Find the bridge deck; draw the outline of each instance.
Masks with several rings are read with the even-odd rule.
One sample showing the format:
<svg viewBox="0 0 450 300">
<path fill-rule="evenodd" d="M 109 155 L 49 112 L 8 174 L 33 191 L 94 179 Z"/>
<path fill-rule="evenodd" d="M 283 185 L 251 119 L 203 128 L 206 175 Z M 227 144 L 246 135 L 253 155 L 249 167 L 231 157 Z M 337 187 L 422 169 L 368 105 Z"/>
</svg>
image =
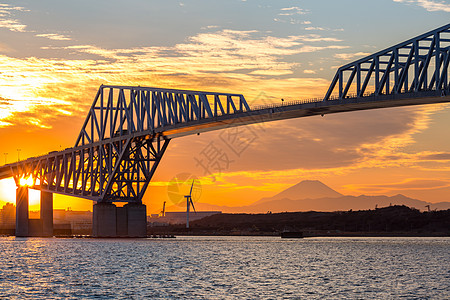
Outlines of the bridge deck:
<svg viewBox="0 0 450 300">
<path fill-rule="evenodd" d="M 287 103 L 283 105 L 271 105 L 248 111 L 225 115 L 218 116 L 214 118 L 204 119 L 171 125 L 158 128 L 153 131 L 148 130 L 129 134 L 133 138 L 151 136 L 155 134 L 159 134 L 171 139 L 179 137 L 237 126 L 295 118 L 344 112 L 373 109 L 406 106 L 450 102 L 450 92 L 444 93 L 440 91 L 424 91 L 420 92 L 361 97 L 312 102 L 301 102 Z M 25 161 L 30 162 L 44 158 L 55 157 L 65 153 L 69 153 L 79 148 L 85 148 L 88 146 L 78 146 L 36 157 L 30 158 Z M 0 179 L 8 178 L 13 176 L 12 169 L 24 161 L 5 165 L 0 168 Z M 103 140 L 92 143 L 90 147 L 103 144 L 107 141 Z M 109 140 L 117 140 L 121 137 L 116 137 Z"/>
<path fill-rule="evenodd" d="M 443 94 L 435 91 L 428 91 L 424 92 L 419 92 L 391 95 L 370 96 L 366 97 L 339 99 L 330 100 L 326 101 L 289 103 L 282 105 L 271 105 L 246 112 L 238 113 L 216 117 L 214 120 L 202 120 L 194 122 L 161 128 L 159 132 L 170 138 L 178 137 L 236 126 L 296 118 L 318 115 L 383 108 L 406 106 L 450 102 L 450 93 Z"/>
</svg>

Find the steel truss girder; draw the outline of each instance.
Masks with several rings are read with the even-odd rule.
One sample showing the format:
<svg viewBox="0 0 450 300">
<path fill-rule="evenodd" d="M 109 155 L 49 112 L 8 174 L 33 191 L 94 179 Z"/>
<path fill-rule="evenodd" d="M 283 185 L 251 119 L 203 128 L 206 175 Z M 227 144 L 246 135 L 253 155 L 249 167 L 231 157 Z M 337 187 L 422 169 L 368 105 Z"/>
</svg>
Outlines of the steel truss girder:
<svg viewBox="0 0 450 300">
<path fill-rule="evenodd" d="M 447 90 L 450 86 L 449 77 L 450 41 L 450 24 L 441 27 L 379 52 L 343 66 L 338 69 L 323 100 L 352 98 L 407 93 L 434 90 Z"/>
<path fill-rule="evenodd" d="M 150 181 L 168 145 L 170 140 L 160 136 L 149 138 L 138 138 L 126 137 L 121 139 L 72 148 L 61 152 L 51 153 L 45 156 L 30 159 L 12 166 L 12 172 L 18 185 L 20 178 L 32 176 L 33 180 L 33 188 L 49 192 L 84 198 L 100 202 L 135 202 L 140 203 Z"/>
<path fill-rule="evenodd" d="M 250 108 L 242 94 L 230 94 L 153 88 L 147 87 L 117 86 L 108 86 L 102 85 L 99 89 L 78 137 L 75 146 L 88 145 L 96 142 L 118 137 L 147 135 L 162 131 L 166 127 L 210 119 L 239 112 L 250 111 Z"/>
<path fill-rule="evenodd" d="M 219 93 L 126 86 L 108 86 L 102 85 L 99 89 L 83 125 L 74 147 L 60 152 L 54 152 L 11 165 L 11 171 L 17 183 L 23 177 L 33 176 L 34 187 L 41 190 L 84 198 L 100 202 L 140 202 L 151 179 L 168 145 L 170 138 L 164 136 L 164 129 L 176 126 L 190 125 L 207 120 L 250 111 L 250 107 L 243 96 L 239 94 Z"/>
</svg>

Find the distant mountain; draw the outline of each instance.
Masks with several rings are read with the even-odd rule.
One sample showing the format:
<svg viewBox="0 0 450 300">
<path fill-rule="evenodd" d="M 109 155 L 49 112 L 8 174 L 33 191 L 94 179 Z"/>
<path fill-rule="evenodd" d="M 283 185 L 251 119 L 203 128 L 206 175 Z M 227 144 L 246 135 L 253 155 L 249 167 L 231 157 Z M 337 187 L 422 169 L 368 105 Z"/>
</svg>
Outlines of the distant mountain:
<svg viewBox="0 0 450 300">
<path fill-rule="evenodd" d="M 337 198 L 304 199 L 297 200 L 283 199 L 254 204 L 247 206 L 234 207 L 214 205 L 203 203 L 196 203 L 196 210 L 208 210 L 221 211 L 225 213 L 265 213 L 269 211 L 274 213 L 283 212 L 312 211 L 321 211 L 326 212 L 355 210 L 366 210 L 390 206 L 391 205 L 404 205 L 424 211 L 428 208 L 424 207 L 429 204 L 431 209 L 443 210 L 450 209 L 450 202 L 431 203 L 407 197 L 403 195 L 390 196 L 370 196 L 362 195 L 360 196 L 344 196 Z"/>
<path fill-rule="evenodd" d="M 335 198 L 342 197 L 343 195 L 332 189 L 318 180 L 305 180 L 271 197 L 262 198 L 262 199 L 252 204 L 252 205 L 256 205 L 267 202 L 275 200 L 288 199 L 307 199 L 330 198 Z"/>
<path fill-rule="evenodd" d="M 390 196 L 370 196 L 362 195 L 360 196 L 344 196 L 337 198 L 304 199 L 296 200 L 285 199 L 272 201 L 246 207 L 246 211 L 257 212 L 265 212 L 269 211 L 276 212 L 282 212 L 287 211 L 291 212 L 298 211 L 346 211 L 351 209 L 354 210 L 365 210 L 390 206 L 391 205 L 407 205 L 405 206 L 416 208 L 423 211 L 426 205 L 430 205 L 431 209 L 434 209 L 434 204 L 419 200 L 410 198 L 403 195 Z M 450 209 L 450 202 L 442 203 L 440 210 L 441 209 Z"/>
<path fill-rule="evenodd" d="M 433 210 L 445 210 L 450 209 L 450 202 L 441 202 L 437 203 L 432 203 L 430 204 L 430 208 Z"/>
<path fill-rule="evenodd" d="M 281 212 L 312 211 L 322 211 L 326 212 L 356 210 L 365 210 L 390 206 L 391 205 L 404 205 L 418 209 L 422 211 L 428 209 L 424 206 L 430 205 L 431 209 L 443 210 L 450 209 L 450 202 L 431 203 L 407 197 L 401 194 L 393 196 L 369 196 L 365 195 L 355 196 L 345 196 L 335 191 L 319 181 L 303 181 L 298 184 L 291 187 L 270 198 L 264 198 L 248 206 L 234 207 L 214 205 L 203 203 L 196 203 L 196 209 L 201 210 L 208 210 L 221 211 L 225 213 L 265 213 L 269 211 L 274 213 Z"/>
</svg>

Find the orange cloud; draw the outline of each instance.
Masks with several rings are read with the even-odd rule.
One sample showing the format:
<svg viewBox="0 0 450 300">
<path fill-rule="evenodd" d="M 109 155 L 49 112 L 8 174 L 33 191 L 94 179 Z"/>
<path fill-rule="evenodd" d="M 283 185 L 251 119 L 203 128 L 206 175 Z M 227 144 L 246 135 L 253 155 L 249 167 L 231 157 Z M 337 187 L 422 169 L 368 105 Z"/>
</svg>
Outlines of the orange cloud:
<svg viewBox="0 0 450 300">
<path fill-rule="evenodd" d="M 410 178 L 399 182 L 392 183 L 374 184 L 349 184 L 344 186 L 344 188 L 362 193 L 371 193 L 376 194 L 389 193 L 393 190 L 398 191 L 425 190 L 430 190 L 443 188 L 450 187 L 450 179 L 440 179 L 418 178 Z"/>
<path fill-rule="evenodd" d="M 47 38 L 51 40 L 67 41 L 72 39 L 71 38 L 67 36 L 59 34 L 53 33 L 49 33 L 47 34 L 37 34 L 36 37 L 40 37 Z"/>
<path fill-rule="evenodd" d="M 82 117 L 89 106 L 97 88 L 101 84 L 145 85 L 178 88 L 222 90 L 240 92 L 251 98 L 256 96 L 263 90 L 270 90 L 272 100 L 290 96 L 294 99 L 316 97 L 322 94 L 328 84 L 327 80 L 315 78 L 279 78 L 291 74 L 298 63 L 285 61 L 286 57 L 296 54 L 319 51 L 326 49 L 341 49 L 345 46 L 333 45 L 313 46 L 304 43 L 330 43 L 338 40 L 321 37 L 317 35 L 278 37 L 262 35 L 256 31 L 221 30 L 210 33 L 202 33 L 188 38 L 186 43 L 177 44 L 172 47 L 144 47 L 125 49 L 107 49 L 90 45 L 76 45 L 60 47 L 44 47 L 44 50 L 53 51 L 58 50 L 71 51 L 92 56 L 84 59 L 53 59 L 33 57 L 23 58 L 15 58 L 5 55 L 0 55 L 0 62 L 4 67 L 0 75 L 1 97 L 16 100 L 12 108 L 0 111 L 0 127 L 17 123 L 19 119 L 10 117 L 20 114 L 28 119 L 26 123 L 44 127 L 51 127 L 48 118 L 43 118 L 42 111 L 37 109 L 36 100 L 57 112 L 57 116 L 78 115 Z M 65 40 L 67 37 L 54 34 L 38 34 L 37 36 Z"/>
<path fill-rule="evenodd" d="M 23 24 L 18 20 L 13 18 L 12 16 L 14 12 L 19 11 L 26 11 L 25 8 L 17 6 L 12 6 L 8 4 L 0 4 L 0 28 L 5 28 L 11 31 L 18 32 L 25 32 L 26 27 L 27 26 Z"/>
<path fill-rule="evenodd" d="M 450 6 L 446 3 L 443 1 L 435 2 L 437 1 L 427 0 L 394 0 L 392 1 L 397 2 L 411 4 L 415 4 L 431 12 L 437 11 L 450 12 Z"/>
<path fill-rule="evenodd" d="M 341 60 L 351 60 L 361 58 L 369 55 L 372 53 L 364 52 L 358 52 L 354 53 L 342 53 L 336 54 L 333 56 Z"/>
</svg>

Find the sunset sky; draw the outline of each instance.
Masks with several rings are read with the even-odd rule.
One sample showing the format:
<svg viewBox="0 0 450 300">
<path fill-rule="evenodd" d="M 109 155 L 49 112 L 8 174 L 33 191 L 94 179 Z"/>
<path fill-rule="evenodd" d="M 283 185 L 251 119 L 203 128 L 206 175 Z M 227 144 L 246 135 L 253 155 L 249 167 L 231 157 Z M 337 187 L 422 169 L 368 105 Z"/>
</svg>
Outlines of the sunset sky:
<svg viewBox="0 0 450 300">
<path fill-rule="evenodd" d="M 78 0 L 0 1 L 0 165 L 42 154 L 74 146 L 76 138 L 100 84 L 146 86 L 237 93 L 243 94 L 251 105 L 272 103 L 323 96 L 337 67 L 443 25 L 450 23 L 450 1 L 430 0 L 344 0 L 262 1 L 242 0 L 214 1 Z M 246 205 L 272 195 L 303 180 L 320 180 L 342 194 L 392 195 L 401 194 L 431 202 L 450 201 L 450 105 L 445 104 L 358 112 L 312 117 L 247 126 L 176 139 L 171 142 L 144 198 L 150 212 L 160 212 L 163 201 L 169 201 L 167 185 L 173 177 L 184 173 L 200 179 L 203 189 L 198 202 L 232 206 Z M 55 208 L 92 209 L 91 201 L 55 195 Z M 0 185 L 0 206 L 6 201 L 14 201 L 14 186 L 11 180 L 1 180 Z M 207 169 L 197 162 L 204 159 L 204 153 L 213 148 L 225 159 L 212 161 Z M 230 140 L 237 135 L 246 139 L 246 148 L 233 149 Z M 31 209 L 37 208 L 34 192 Z"/>
</svg>

